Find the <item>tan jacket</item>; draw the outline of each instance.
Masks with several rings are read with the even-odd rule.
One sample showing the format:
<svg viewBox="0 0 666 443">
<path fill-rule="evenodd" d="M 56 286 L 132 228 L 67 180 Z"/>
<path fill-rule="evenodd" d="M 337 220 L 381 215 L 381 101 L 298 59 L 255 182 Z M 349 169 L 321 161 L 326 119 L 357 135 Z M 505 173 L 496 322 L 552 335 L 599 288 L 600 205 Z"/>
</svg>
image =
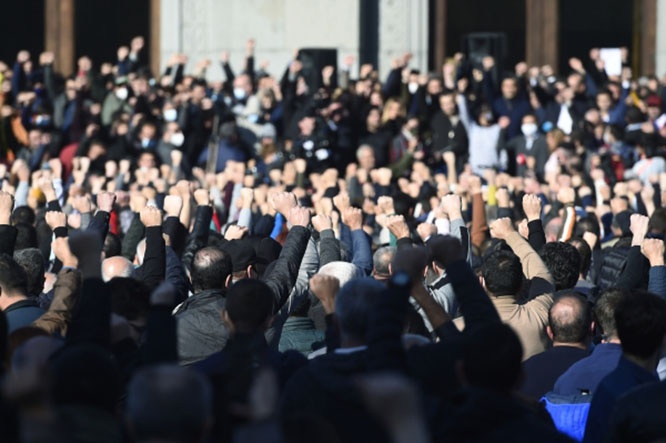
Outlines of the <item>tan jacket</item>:
<svg viewBox="0 0 666 443">
<path fill-rule="evenodd" d="M 54 334 L 58 333 L 64 336 L 66 335 L 67 327 L 72 317 L 72 312 L 80 295 L 82 280 L 81 273 L 77 270 L 68 268 L 64 268 L 58 273 L 54 288 L 54 297 L 49 310 L 33 323 L 34 326 L 44 329 L 50 334 Z"/>
<path fill-rule="evenodd" d="M 512 327 L 517 334 L 523 347 L 523 360 L 546 350 L 551 343 L 546 331 L 549 310 L 553 302 L 552 294 L 554 290 L 552 277 L 540 257 L 523 237 L 518 232 L 512 232 L 506 241 L 513 251 L 520 259 L 525 277 L 538 287 L 532 287 L 532 290 L 536 289 L 540 294 L 525 304 L 518 304 L 514 296 L 491 296 L 492 301 L 502 321 Z M 455 323 L 461 330 L 464 325 L 462 319 L 455 319 Z"/>
</svg>

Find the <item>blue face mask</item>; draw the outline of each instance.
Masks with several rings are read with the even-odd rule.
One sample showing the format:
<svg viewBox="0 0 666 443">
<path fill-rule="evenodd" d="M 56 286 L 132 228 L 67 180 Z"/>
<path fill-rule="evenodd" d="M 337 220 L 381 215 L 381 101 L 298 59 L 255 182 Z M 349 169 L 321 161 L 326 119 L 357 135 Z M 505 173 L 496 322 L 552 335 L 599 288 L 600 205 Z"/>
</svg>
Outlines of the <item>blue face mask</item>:
<svg viewBox="0 0 666 443">
<path fill-rule="evenodd" d="M 241 100 L 245 99 L 246 95 L 246 91 L 242 88 L 234 88 L 233 92 L 234 96 L 237 100 Z"/>
<path fill-rule="evenodd" d="M 168 109 L 164 111 L 163 116 L 164 116 L 164 120 L 168 122 L 172 122 L 176 121 L 177 117 L 177 110 L 172 108 L 173 109 Z"/>
</svg>

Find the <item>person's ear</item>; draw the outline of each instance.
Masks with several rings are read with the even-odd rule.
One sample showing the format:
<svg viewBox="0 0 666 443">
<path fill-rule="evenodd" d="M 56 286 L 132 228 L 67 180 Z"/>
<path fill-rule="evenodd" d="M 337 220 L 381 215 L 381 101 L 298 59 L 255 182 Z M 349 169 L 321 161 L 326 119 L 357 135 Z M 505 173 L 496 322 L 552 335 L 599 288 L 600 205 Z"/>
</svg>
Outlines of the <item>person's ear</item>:
<svg viewBox="0 0 666 443">
<path fill-rule="evenodd" d="M 246 271 L 248 278 L 253 279 L 251 278 L 256 278 L 258 274 L 257 273 L 254 268 L 253 265 L 248 265 Z"/>
<path fill-rule="evenodd" d="M 389 275 L 393 275 L 393 272 L 392 265 L 390 262 L 388 266 Z"/>
<path fill-rule="evenodd" d="M 479 276 L 479 278 L 478 276 L 479 282 L 484 289 L 486 289 L 485 280 L 483 276 Z"/>
<path fill-rule="evenodd" d="M 548 336 L 552 343 L 554 335 L 551 328 L 549 324 L 546 328 L 546 331 Z"/>
<path fill-rule="evenodd" d="M 273 315 L 269 315 L 271 316 L 268 316 L 264 323 L 264 330 L 268 330 L 272 325 L 275 317 Z"/>
<path fill-rule="evenodd" d="M 225 286 L 227 289 L 230 285 L 232 281 L 232 274 L 228 275 L 225 281 Z"/>
<path fill-rule="evenodd" d="M 221 317 L 223 322 L 227 328 L 230 334 L 234 332 L 235 329 L 232 321 L 230 318 L 226 309 L 221 310 Z"/>
</svg>

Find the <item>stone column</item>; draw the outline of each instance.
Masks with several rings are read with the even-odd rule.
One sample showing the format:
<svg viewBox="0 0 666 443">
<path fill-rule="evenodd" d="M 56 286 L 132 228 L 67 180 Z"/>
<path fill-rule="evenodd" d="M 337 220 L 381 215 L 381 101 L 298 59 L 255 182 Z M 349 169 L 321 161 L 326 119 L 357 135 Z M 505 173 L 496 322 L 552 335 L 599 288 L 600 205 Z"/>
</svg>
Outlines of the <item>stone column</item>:
<svg viewBox="0 0 666 443">
<path fill-rule="evenodd" d="M 559 0 L 526 0 L 526 62 L 530 65 L 540 66 L 550 64 L 557 72 L 559 52 Z"/>
<path fill-rule="evenodd" d="M 65 75 L 69 75 L 74 71 L 75 43 L 75 4 L 74 0 L 45 0 L 45 50 L 54 53 L 56 69 Z"/>
</svg>

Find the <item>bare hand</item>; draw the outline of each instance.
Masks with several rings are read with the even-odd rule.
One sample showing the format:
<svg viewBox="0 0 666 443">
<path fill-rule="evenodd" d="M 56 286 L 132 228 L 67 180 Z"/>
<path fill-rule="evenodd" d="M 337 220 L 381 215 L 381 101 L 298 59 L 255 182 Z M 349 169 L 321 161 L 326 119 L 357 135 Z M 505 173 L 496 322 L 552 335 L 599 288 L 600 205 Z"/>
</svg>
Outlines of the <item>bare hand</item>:
<svg viewBox="0 0 666 443">
<path fill-rule="evenodd" d="M 319 274 L 315 274 L 309 281 L 310 290 L 320 301 L 326 313 L 330 314 L 335 312 L 335 299 L 340 288 L 340 282 L 336 277 Z"/>
<path fill-rule="evenodd" d="M 410 238 L 410 231 L 408 226 L 404 219 L 404 217 L 400 215 L 393 215 L 388 217 L 386 222 L 386 226 L 389 230 L 397 239 L 406 238 Z"/>
<path fill-rule="evenodd" d="M 229 241 L 234 240 L 238 240 L 244 237 L 248 231 L 247 227 L 236 225 L 229 225 L 225 233 L 224 238 Z"/>
<path fill-rule="evenodd" d="M 174 195 L 169 195 L 165 197 L 164 204 L 164 211 L 168 217 L 179 217 L 183 206 L 183 200 L 180 196 Z"/>
<path fill-rule="evenodd" d="M 515 232 L 512 222 L 510 218 L 501 218 L 494 221 L 490 224 L 490 232 L 492 237 L 498 239 L 503 240 L 507 238 L 512 232 Z"/>
<path fill-rule="evenodd" d="M 664 258 L 665 248 L 664 241 L 660 239 L 645 239 L 641 245 L 641 251 L 644 256 L 650 261 L 650 266 L 664 266 Z"/>
<path fill-rule="evenodd" d="M 153 206 L 147 206 L 141 210 L 140 215 L 140 219 L 143 224 L 146 228 L 151 227 L 161 226 L 162 222 L 162 216 L 161 211 L 157 208 Z"/>
<path fill-rule="evenodd" d="M 45 220 L 48 226 L 53 230 L 59 227 L 67 227 L 67 217 L 65 213 L 58 211 L 47 211 L 45 215 Z"/>
<path fill-rule="evenodd" d="M 537 195 L 533 194 L 526 194 L 523 197 L 522 205 L 523 203 L 523 209 L 527 218 L 528 222 L 530 221 L 539 220 L 541 216 L 542 204 L 541 199 Z"/>
</svg>

